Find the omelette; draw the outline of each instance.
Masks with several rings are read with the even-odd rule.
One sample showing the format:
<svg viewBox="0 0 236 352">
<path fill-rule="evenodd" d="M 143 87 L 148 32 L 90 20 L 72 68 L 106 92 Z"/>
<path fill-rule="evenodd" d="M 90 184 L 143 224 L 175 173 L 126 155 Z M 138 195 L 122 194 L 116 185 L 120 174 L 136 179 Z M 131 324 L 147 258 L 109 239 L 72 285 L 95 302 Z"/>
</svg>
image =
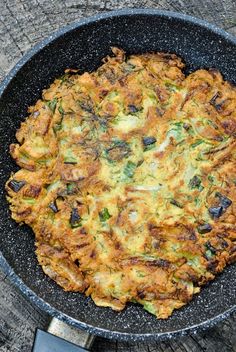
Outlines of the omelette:
<svg viewBox="0 0 236 352">
<path fill-rule="evenodd" d="M 222 77 L 221 73 L 214 69 L 200 69 L 187 75 L 183 72 L 185 64 L 175 54 L 163 53 L 150 53 L 126 56 L 124 50 L 112 48 L 113 54 L 103 59 L 102 65 L 95 71 L 82 73 L 69 69 L 42 92 L 42 98 L 29 108 L 29 114 L 16 133 L 17 142 L 10 145 L 10 154 L 20 168 L 16 173 L 12 174 L 6 184 L 7 195 L 13 219 L 19 223 L 28 225 L 34 230 L 37 259 L 44 272 L 66 291 L 77 291 L 91 297 L 96 305 L 120 311 L 130 302 L 137 303 L 159 319 L 168 318 L 174 310 L 186 305 L 202 287 L 236 259 L 236 162 L 236 88 Z"/>
</svg>

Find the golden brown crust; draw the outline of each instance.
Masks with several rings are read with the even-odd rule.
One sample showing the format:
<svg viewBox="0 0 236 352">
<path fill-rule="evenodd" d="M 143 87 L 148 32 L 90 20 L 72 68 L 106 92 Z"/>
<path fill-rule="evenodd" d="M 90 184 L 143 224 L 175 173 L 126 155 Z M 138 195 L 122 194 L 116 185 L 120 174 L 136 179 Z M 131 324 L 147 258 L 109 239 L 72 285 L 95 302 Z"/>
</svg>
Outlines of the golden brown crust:
<svg viewBox="0 0 236 352">
<path fill-rule="evenodd" d="M 185 77 L 182 71 L 184 64 L 175 54 L 151 53 L 126 57 L 122 50 L 113 47 L 113 57 L 106 57 L 97 71 L 80 75 L 75 71 L 67 70 L 64 76 L 43 92 L 43 98 L 28 110 L 30 114 L 16 134 L 18 144 L 11 144 L 10 153 L 21 169 L 11 176 L 6 186 L 13 218 L 20 223 L 24 222 L 32 227 L 35 233 L 38 260 L 46 274 L 68 291 L 79 291 L 91 296 L 96 304 L 122 310 L 129 301 L 141 303 L 144 308 L 159 318 L 167 318 L 175 308 L 179 308 L 191 300 L 193 295 L 228 264 L 236 260 L 236 230 L 235 225 L 236 203 L 235 183 L 236 89 L 223 79 L 217 70 L 199 70 Z"/>
</svg>

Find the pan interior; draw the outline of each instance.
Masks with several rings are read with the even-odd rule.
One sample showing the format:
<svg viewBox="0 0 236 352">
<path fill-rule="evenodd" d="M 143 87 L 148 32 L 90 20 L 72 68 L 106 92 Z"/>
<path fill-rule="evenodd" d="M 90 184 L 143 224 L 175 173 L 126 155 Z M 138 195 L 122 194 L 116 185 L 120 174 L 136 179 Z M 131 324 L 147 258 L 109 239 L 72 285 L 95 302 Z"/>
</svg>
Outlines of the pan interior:
<svg viewBox="0 0 236 352">
<path fill-rule="evenodd" d="M 200 294 L 187 306 L 177 311 L 168 320 L 158 320 L 138 306 L 130 304 L 124 311 L 118 313 L 106 308 L 95 307 L 94 303 L 83 295 L 76 293 L 66 293 L 43 273 L 37 262 L 34 252 L 34 237 L 32 232 L 28 227 L 17 225 L 10 217 L 3 187 L 11 172 L 16 171 L 17 167 L 10 157 L 8 151 L 10 143 L 15 140 L 15 131 L 27 115 L 27 107 L 35 102 L 40 96 L 40 92 L 50 84 L 58 76 L 62 75 L 65 68 L 79 68 L 81 73 L 86 70 L 90 71 L 98 67 L 103 57 L 111 53 L 110 46 L 116 46 L 122 48 L 128 53 L 141 53 L 153 51 L 161 51 L 174 53 L 183 58 L 187 65 L 186 70 L 190 72 L 199 68 L 216 68 L 221 71 L 226 79 L 236 83 L 236 43 L 222 34 L 183 18 L 173 17 L 153 11 L 145 13 L 138 13 L 118 14 L 89 22 L 68 31 L 55 39 L 42 49 L 36 47 L 34 56 L 22 65 L 4 91 L 0 99 L 0 122 L 2 151 L 1 156 L 1 197 L 0 220 L 1 233 L 0 240 L 0 249 L 10 265 L 23 282 L 41 298 L 58 310 L 69 316 L 77 321 L 96 327 L 101 330 L 108 330 L 119 333 L 138 334 L 163 334 L 184 329 L 201 324 L 233 308 L 236 303 L 234 288 L 236 284 L 236 266 L 230 266 L 216 280 L 205 287 Z"/>
</svg>

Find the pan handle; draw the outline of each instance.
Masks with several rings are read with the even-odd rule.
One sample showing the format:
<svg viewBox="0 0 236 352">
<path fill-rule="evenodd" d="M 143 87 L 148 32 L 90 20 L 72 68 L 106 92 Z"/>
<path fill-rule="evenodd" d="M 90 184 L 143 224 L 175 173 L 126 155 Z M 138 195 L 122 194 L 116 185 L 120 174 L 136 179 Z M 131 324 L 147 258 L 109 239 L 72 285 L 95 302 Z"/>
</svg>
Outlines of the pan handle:
<svg viewBox="0 0 236 352">
<path fill-rule="evenodd" d="M 79 330 L 61 321 L 56 318 L 53 318 L 50 323 L 47 332 L 37 329 L 35 336 L 34 346 L 32 352 L 48 352 L 52 351 L 63 352 L 75 352 L 90 351 L 87 349 L 92 346 L 95 336 L 92 335 L 84 331 Z"/>
</svg>

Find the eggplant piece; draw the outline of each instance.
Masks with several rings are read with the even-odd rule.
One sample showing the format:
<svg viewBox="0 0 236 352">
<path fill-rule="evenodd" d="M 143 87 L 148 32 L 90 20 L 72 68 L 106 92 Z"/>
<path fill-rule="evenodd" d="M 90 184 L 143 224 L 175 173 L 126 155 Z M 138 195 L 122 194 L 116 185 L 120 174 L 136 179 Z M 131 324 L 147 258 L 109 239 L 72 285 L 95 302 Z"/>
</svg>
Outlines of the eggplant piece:
<svg viewBox="0 0 236 352">
<path fill-rule="evenodd" d="M 228 208 L 232 203 L 232 201 L 227 197 L 223 195 L 219 192 L 216 192 L 215 195 L 215 197 L 218 197 L 220 201 L 220 205 L 222 206 L 224 210 Z"/>
<path fill-rule="evenodd" d="M 187 132 L 191 127 L 191 125 L 187 123 L 183 123 L 183 127 Z"/>
<path fill-rule="evenodd" d="M 223 207 L 221 206 L 215 206 L 217 207 L 212 207 L 208 208 L 208 210 L 210 214 L 213 219 L 219 218 L 223 213 Z"/>
<path fill-rule="evenodd" d="M 218 92 L 211 98 L 210 103 L 216 110 L 217 112 L 221 112 L 226 101 L 227 100 L 221 100 L 221 101 L 217 103 L 216 101 L 217 99 L 222 97 L 222 94 L 219 92 Z"/>
<path fill-rule="evenodd" d="M 143 137 L 142 140 L 144 146 L 148 146 L 154 144 L 156 142 L 156 138 L 152 136 L 146 136 L 148 137 Z"/>
<path fill-rule="evenodd" d="M 54 202 L 52 202 L 49 204 L 49 208 L 55 213 L 57 213 L 59 211 L 55 200 Z"/>
<path fill-rule="evenodd" d="M 212 230 L 212 226 L 208 223 L 204 223 L 206 224 L 202 224 L 197 227 L 197 229 L 200 234 L 204 234 L 210 232 Z"/>
<path fill-rule="evenodd" d="M 19 181 L 12 179 L 14 180 L 12 180 L 8 183 L 8 187 L 12 189 L 13 191 L 17 193 L 18 191 L 19 193 L 20 189 L 27 183 L 24 181 Z"/>
<path fill-rule="evenodd" d="M 216 99 L 219 97 L 220 97 L 220 95 L 218 91 L 215 95 L 214 93 L 214 96 L 210 99 L 209 103 L 214 106 L 215 104 Z"/>
<path fill-rule="evenodd" d="M 139 107 L 138 109 L 135 105 L 128 105 L 128 108 L 131 113 L 135 113 L 139 111 Z"/>
<path fill-rule="evenodd" d="M 77 208 L 72 208 L 70 219 L 70 224 L 72 228 L 76 228 L 82 226 L 81 221 L 82 219 L 78 212 Z"/>
<path fill-rule="evenodd" d="M 212 107 L 213 105 L 215 109 L 219 112 L 221 112 L 224 104 L 226 102 L 224 101 L 221 102 L 217 104 L 212 104 Z"/>
</svg>

